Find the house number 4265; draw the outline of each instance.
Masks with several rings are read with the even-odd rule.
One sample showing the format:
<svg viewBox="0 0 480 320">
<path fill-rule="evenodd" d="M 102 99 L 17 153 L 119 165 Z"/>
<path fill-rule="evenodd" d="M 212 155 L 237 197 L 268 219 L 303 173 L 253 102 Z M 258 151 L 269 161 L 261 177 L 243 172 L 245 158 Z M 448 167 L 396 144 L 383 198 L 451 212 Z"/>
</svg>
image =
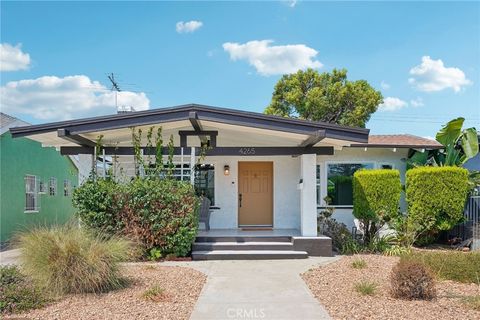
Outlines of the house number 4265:
<svg viewBox="0 0 480 320">
<path fill-rule="evenodd" d="M 239 151 L 240 154 L 245 155 L 254 155 L 255 153 L 255 148 L 240 148 Z"/>
</svg>

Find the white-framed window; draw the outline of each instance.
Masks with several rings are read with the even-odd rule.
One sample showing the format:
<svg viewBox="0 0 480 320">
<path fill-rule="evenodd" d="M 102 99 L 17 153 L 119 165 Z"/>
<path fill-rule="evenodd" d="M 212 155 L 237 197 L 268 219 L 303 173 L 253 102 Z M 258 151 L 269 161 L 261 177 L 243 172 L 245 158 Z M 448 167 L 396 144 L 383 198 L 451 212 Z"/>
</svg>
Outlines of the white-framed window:
<svg viewBox="0 0 480 320">
<path fill-rule="evenodd" d="M 38 193 L 41 194 L 46 194 L 46 185 L 44 181 L 39 178 L 38 179 Z"/>
<path fill-rule="evenodd" d="M 55 177 L 51 177 L 49 180 L 49 195 L 51 196 L 55 196 L 57 193 L 57 179 Z"/>
<path fill-rule="evenodd" d="M 66 197 L 71 195 L 71 184 L 70 180 L 66 179 L 64 181 L 64 196 Z"/>
<path fill-rule="evenodd" d="M 38 191 L 39 189 L 39 182 L 38 178 L 34 175 L 26 175 L 24 179 L 25 179 L 25 212 L 36 212 L 40 210 L 39 201 Z"/>
<path fill-rule="evenodd" d="M 353 205 L 353 189 L 352 185 L 353 179 L 353 175 L 357 170 L 364 169 L 372 169 L 375 167 L 374 162 L 353 162 L 345 163 L 326 163 L 327 187 L 327 195 L 330 199 L 330 204 L 334 206 L 346 206 L 348 207 Z"/>
</svg>

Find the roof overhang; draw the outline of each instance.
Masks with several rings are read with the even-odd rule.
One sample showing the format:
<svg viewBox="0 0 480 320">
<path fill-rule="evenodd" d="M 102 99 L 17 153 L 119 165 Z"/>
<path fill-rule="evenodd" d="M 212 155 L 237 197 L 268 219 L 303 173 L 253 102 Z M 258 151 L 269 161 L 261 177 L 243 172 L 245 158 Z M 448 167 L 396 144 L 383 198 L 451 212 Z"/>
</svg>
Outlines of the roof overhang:
<svg viewBox="0 0 480 320">
<path fill-rule="evenodd" d="M 20 127 L 9 129 L 13 137 L 26 137 L 38 141 L 47 146 L 62 147 L 92 147 L 97 137 L 104 136 L 103 142 L 127 147 L 131 145 L 131 127 L 147 129 L 152 126 L 161 126 L 165 136 L 174 135 L 176 146 L 180 146 L 182 142 L 179 136 L 181 132 L 192 131 L 199 137 L 193 137 L 198 143 L 206 141 L 207 134 L 217 130 L 215 141 L 218 146 L 277 146 L 309 148 L 328 145 L 343 146 L 348 146 L 354 143 L 367 143 L 369 131 L 368 129 L 343 126 L 328 123 L 294 119 L 251 112 L 193 104 L 128 113 L 65 121 Z"/>
</svg>

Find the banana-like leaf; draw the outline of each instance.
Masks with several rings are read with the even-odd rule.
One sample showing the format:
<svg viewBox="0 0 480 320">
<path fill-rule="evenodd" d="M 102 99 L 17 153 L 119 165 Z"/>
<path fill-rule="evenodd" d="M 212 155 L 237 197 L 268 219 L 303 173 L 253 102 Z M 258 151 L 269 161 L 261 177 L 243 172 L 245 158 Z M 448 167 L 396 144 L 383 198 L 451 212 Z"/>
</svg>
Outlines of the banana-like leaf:
<svg viewBox="0 0 480 320">
<path fill-rule="evenodd" d="M 461 140 L 461 144 L 464 154 L 462 158 L 462 164 L 466 162 L 469 159 L 474 157 L 478 154 L 479 150 L 479 145 L 478 134 L 475 128 L 469 128 L 465 130 L 464 129 Z"/>
<path fill-rule="evenodd" d="M 436 140 L 445 146 L 455 144 L 462 133 L 462 127 L 465 119 L 461 117 L 458 118 L 450 121 L 444 126 L 441 129 L 436 135 Z"/>
</svg>

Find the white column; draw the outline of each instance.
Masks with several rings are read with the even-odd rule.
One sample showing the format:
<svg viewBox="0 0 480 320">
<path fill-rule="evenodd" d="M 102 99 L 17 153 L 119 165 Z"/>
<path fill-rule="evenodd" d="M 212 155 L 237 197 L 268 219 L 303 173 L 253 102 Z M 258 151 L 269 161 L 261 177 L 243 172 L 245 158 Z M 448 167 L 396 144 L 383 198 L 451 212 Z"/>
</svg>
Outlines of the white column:
<svg viewBox="0 0 480 320">
<path fill-rule="evenodd" d="M 194 185 L 194 181 L 195 161 L 195 147 L 191 147 L 190 167 L 190 182 L 193 186 Z"/>
<path fill-rule="evenodd" d="M 303 182 L 303 185 L 300 192 L 301 202 L 300 215 L 301 213 L 301 219 L 300 223 L 302 236 L 317 236 L 317 215 L 316 192 L 316 154 L 304 154 L 300 156 L 301 166 L 301 178 Z"/>
</svg>

